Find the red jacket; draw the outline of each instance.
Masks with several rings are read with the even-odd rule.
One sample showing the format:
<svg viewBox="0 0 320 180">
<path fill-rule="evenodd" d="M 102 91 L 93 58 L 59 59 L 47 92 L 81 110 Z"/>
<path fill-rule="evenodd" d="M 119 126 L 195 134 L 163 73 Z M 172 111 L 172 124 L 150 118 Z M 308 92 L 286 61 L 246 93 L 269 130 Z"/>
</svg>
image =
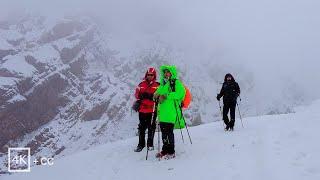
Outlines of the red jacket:
<svg viewBox="0 0 320 180">
<path fill-rule="evenodd" d="M 157 82 L 156 81 L 156 70 L 153 68 L 149 68 L 145 75 L 145 76 L 144 80 L 140 83 L 136 89 L 135 94 L 135 96 L 137 100 L 141 100 L 141 104 L 140 107 L 139 112 L 144 113 L 152 113 L 153 111 L 154 104 L 153 97 L 154 93 L 157 89 L 160 84 Z M 154 76 L 153 80 L 149 82 L 146 79 L 147 74 L 153 74 Z"/>
</svg>

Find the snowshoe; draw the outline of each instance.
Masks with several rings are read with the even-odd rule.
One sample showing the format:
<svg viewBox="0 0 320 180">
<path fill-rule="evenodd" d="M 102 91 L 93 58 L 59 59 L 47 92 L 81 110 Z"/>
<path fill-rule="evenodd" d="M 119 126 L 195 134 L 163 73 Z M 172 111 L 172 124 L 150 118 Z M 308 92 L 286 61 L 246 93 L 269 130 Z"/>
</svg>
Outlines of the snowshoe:
<svg viewBox="0 0 320 180">
<path fill-rule="evenodd" d="M 142 151 L 144 147 L 139 146 L 138 145 L 136 149 L 134 149 L 134 152 L 141 152 Z"/>
</svg>

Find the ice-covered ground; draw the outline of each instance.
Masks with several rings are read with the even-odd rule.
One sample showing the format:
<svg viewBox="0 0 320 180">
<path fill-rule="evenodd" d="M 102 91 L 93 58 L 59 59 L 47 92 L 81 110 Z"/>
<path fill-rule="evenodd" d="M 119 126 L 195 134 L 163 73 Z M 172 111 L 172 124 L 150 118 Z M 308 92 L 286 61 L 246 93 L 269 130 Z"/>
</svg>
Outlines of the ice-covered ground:
<svg viewBox="0 0 320 180">
<path fill-rule="evenodd" d="M 238 120 L 234 132 L 225 132 L 221 121 L 198 126 L 189 129 L 193 140 L 192 146 L 188 141 L 186 131 L 184 130 L 185 143 L 182 142 L 180 132 L 175 132 L 177 158 L 158 161 L 154 156 L 157 150 L 149 153 L 149 160 L 145 160 L 145 150 L 140 153 L 132 152 L 137 142 L 137 137 L 104 145 L 57 160 L 52 167 L 33 167 L 30 173 L 17 174 L 3 176 L 4 180 L 15 180 L 19 179 L 28 180 L 38 180 L 43 179 L 50 180 L 63 179 L 86 180 L 90 179 L 99 180 L 109 180 L 148 179 L 158 180 L 169 179 L 181 180 L 194 179 L 210 180 L 214 179 L 261 180 L 283 180 L 287 179 L 294 180 L 299 180 L 303 179 L 314 180 L 320 179 L 320 144 L 318 143 L 320 119 L 320 101 L 316 101 L 310 106 L 297 108 L 295 114 L 273 115 L 247 118 L 243 119 L 244 128 L 241 127 L 240 119 Z M 157 134 L 154 141 L 157 142 Z"/>
</svg>

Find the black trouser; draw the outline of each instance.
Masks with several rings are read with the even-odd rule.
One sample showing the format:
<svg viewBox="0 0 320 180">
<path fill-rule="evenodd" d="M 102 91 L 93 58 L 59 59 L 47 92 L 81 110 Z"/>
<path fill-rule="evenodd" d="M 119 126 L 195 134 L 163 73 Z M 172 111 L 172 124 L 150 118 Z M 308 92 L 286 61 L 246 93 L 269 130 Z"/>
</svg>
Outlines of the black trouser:
<svg viewBox="0 0 320 180">
<path fill-rule="evenodd" d="M 236 102 L 224 102 L 223 111 L 223 118 L 224 122 L 227 126 L 228 127 L 234 128 L 235 118 Z M 229 123 L 229 121 L 228 114 L 230 110 L 230 115 L 231 119 Z"/>
<path fill-rule="evenodd" d="M 162 152 L 164 154 L 173 154 L 175 153 L 174 146 L 174 131 L 173 133 L 174 128 L 174 124 L 172 123 L 170 123 L 160 122 L 160 126 L 162 135 L 162 139 L 163 143 Z"/>
<path fill-rule="evenodd" d="M 141 113 L 140 111 L 139 116 L 139 120 L 140 122 L 138 127 L 139 133 L 139 142 L 138 146 L 143 147 L 145 147 L 145 135 L 146 129 L 148 129 L 148 133 L 147 146 L 149 147 L 153 147 L 153 142 L 156 126 L 156 122 L 152 122 L 152 114 L 154 113 Z M 154 115 L 154 120 L 156 116 L 156 112 Z"/>
</svg>

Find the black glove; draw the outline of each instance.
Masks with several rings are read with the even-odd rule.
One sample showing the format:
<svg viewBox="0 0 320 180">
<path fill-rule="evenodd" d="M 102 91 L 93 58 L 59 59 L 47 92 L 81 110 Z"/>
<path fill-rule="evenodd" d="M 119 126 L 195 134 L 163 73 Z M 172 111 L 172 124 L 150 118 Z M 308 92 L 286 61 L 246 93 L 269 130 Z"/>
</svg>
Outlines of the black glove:
<svg viewBox="0 0 320 180">
<path fill-rule="evenodd" d="M 221 97 L 220 94 L 217 94 L 217 97 L 216 97 L 219 102 Z"/>
<path fill-rule="evenodd" d="M 140 95 L 140 99 L 146 99 L 153 100 L 153 94 L 147 93 L 145 92 Z"/>
<path fill-rule="evenodd" d="M 148 93 L 143 92 L 145 93 L 141 93 L 140 96 L 139 96 L 141 100 L 145 99 L 147 94 Z"/>
<path fill-rule="evenodd" d="M 139 98 L 140 100 L 144 99 L 144 93 L 139 93 Z"/>
<path fill-rule="evenodd" d="M 132 107 L 133 110 L 137 112 L 140 110 L 141 100 L 136 100 L 138 101 L 135 101 Z"/>
<path fill-rule="evenodd" d="M 152 101 L 153 101 L 153 94 L 148 94 L 147 96 L 147 100 L 148 99 Z"/>
</svg>

